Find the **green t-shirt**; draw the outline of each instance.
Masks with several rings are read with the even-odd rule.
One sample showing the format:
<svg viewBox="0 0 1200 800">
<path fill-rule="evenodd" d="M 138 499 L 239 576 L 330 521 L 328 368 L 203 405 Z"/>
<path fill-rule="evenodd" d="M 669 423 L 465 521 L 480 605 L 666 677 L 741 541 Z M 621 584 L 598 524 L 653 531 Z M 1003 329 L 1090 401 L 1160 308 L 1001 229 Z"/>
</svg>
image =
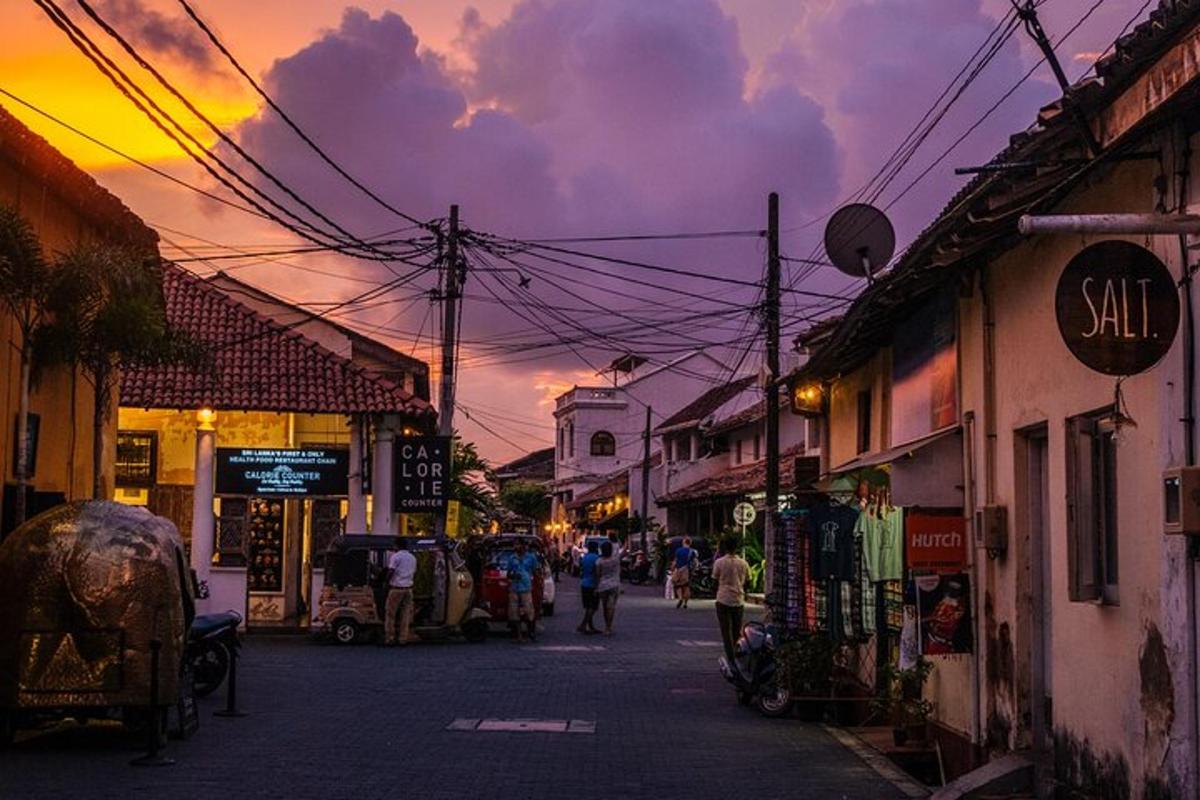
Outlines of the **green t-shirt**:
<svg viewBox="0 0 1200 800">
<path fill-rule="evenodd" d="M 878 517 L 869 512 L 860 514 L 856 526 L 855 534 L 862 537 L 863 560 L 869 579 L 873 582 L 899 580 L 903 578 L 903 509 L 893 508 Z"/>
</svg>

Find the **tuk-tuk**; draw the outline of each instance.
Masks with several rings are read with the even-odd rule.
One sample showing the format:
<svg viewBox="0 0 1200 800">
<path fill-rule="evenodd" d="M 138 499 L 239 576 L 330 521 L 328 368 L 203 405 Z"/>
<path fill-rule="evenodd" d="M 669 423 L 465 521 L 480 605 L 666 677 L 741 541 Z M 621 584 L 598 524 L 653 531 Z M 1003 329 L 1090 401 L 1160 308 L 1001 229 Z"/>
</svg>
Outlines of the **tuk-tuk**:
<svg viewBox="0 0 1200 800">
<path fill-rule="evenodd" d="M 330 636 L 338 644 L 352 644 L 371 638 L 382 639 L 385 617 L 387 564 L 390 556 L 397 548 L 397 537 L 349 533 L 335 538 L 327 551 L 325 565 L 325 583 L 318 602 L 315 635 Z M 443 638 L 448 635 L 461 634 L 469 641 L 477 642 L 486 639 L 488 615 L 473 607 L 474 583 L 455 542 L 449 539 L 405 537 L 407 548 L 417 559 L 417 568 L 413 588 L 414 610 L 412 632 L 423 638 Z"/>
<path fill-rule="evenodd" d="M 10 740 L 15 730 L 65 718 L 119 720 L 130 727 L 165 726 L 166 708 L 179 702 L 186 633 L 194 614 L 192 586 L 181 539 L 174 525 L 142 508 L 101 501 L 67 503 L 31 519 L 11 533 L 0 546 L 0 706 L 0 745 Z M 160 642 L 157 698 L 151 701 L 151 640 Z"/>
<path fill-rule="evenodd" d="M 508 623 L 509 578 L 505 561 L 513 553 L 518 540 L 524 541 L 529 551 L 537 556 L 543 567 L 533 578 L 533 606 L 536 619 L 553 610 L 553 597 L 548 595 L 547 589 L 553 586 L 544 541 L 536 535 L 513 533 L 471 536 L 466 542 L 464 553 L 468 567 L 479 588 L 475 601 L 478 608 L 487 614 L 491 622 Z"/>
</svg>

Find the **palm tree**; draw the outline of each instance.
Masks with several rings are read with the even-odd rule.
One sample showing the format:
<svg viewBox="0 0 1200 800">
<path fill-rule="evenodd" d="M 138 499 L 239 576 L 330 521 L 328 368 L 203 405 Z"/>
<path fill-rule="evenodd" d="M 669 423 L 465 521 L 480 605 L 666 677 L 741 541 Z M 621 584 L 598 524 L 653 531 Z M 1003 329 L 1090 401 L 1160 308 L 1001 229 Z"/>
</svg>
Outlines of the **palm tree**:
<svg viewBox="0 0 1200 800">
<path fill-rule="evenodd" d="M 16 462 L 14 469 L 17 490 L 14 501 L 14 521 L 17 526 L 25 521 L 29 463 L 28 428 L 31 378 L 34 359 L 34 339 L 46 316 L 47 294 L 50 284 L 47 265 L 38 239 L 29 223 L 12 208 L 0 205 L 0 302 L 14 318 L 21 337 L 20 352 L 20 378 L 16 438 Z"/>
<path fill-rule="evenodd" d="M 502 506 L 519 517 L 532 521 L 535 525 L 534 531 L 537 532 L 537 525 L 543 520 L 548 518 L 551 510 L 551 501 L 544 485 L 535 482 L 520 480 L 514 480 L 505 486 L 498 496 Z"/>
<path fill-rule="evenodd" d="M 197 347 L 187 336 L 172 328 L 167 319 L 157 256 L 123 246 L 87 242 L 58 257 L 52 275 L 48 306 L 53 319 L 42 327 L 37 344 L 39 362 L 71 364 L 80 368 L 93 387 L 93 498 L 105 500 L 107 493 L 102 480 L 105 446 L 105 427 L 111 415 L 122 364 L 191 360 L 200 357 Z"/>
<path fill-rule="evenodd" d="M 476 518 L 493 516 L 496 501 L 488 483 L 492 473 L 490 464 L 479 454 L 475 444 L 471 442 L 466 442 L 455 436 L 453 450 L 451 476 L 451 499 L 459 501 L 466 513 L 461 516 L 459 527 L 460 531 L 470 528 Z"/>
</svg>

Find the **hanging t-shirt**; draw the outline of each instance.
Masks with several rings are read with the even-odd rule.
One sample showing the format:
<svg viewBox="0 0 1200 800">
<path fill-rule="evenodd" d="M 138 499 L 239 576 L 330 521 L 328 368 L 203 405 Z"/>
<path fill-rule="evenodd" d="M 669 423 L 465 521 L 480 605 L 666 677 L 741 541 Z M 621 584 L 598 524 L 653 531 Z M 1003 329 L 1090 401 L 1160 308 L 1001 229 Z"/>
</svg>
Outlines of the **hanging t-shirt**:
<svg viewBox="0 0 1200 800">
<path fill-rule="evenodd" d="M 854 532 L 859 513 L 856 508 L 842 505 L 823 504 L 811 509 L 810 520 L 813 548 L 813 577 L 820 579 L 831 578 L 845 580 L 854 580 Z"/>
<path fill-rule="evenodd" d="M 856 535 L 861 536 L 862 540 L 864 566 L 869 579 L 874 582 L 902 579 L 903 565 L 903 535 L 904 527 L 903 510 L 899 508 L 892 508 L 877 516 L 869 512 L 860 515 L 856 527 Z"/>
</svg>

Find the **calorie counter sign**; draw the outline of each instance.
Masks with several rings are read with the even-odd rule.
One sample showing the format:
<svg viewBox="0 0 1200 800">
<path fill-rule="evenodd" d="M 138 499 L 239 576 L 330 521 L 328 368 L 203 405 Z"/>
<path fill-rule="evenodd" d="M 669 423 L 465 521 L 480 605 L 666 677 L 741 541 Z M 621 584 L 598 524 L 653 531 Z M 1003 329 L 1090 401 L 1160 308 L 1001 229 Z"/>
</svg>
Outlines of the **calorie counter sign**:
<svg viewBox="0 0 1200 800">
<path fill-rule="evenodd" d="M 395 440 L 394 498 L 396 511 L 435 512 L 445 509 L 449 499 L 451 462 L 451 438 L 439 436 L 401 437 Z"/>
</svg>

